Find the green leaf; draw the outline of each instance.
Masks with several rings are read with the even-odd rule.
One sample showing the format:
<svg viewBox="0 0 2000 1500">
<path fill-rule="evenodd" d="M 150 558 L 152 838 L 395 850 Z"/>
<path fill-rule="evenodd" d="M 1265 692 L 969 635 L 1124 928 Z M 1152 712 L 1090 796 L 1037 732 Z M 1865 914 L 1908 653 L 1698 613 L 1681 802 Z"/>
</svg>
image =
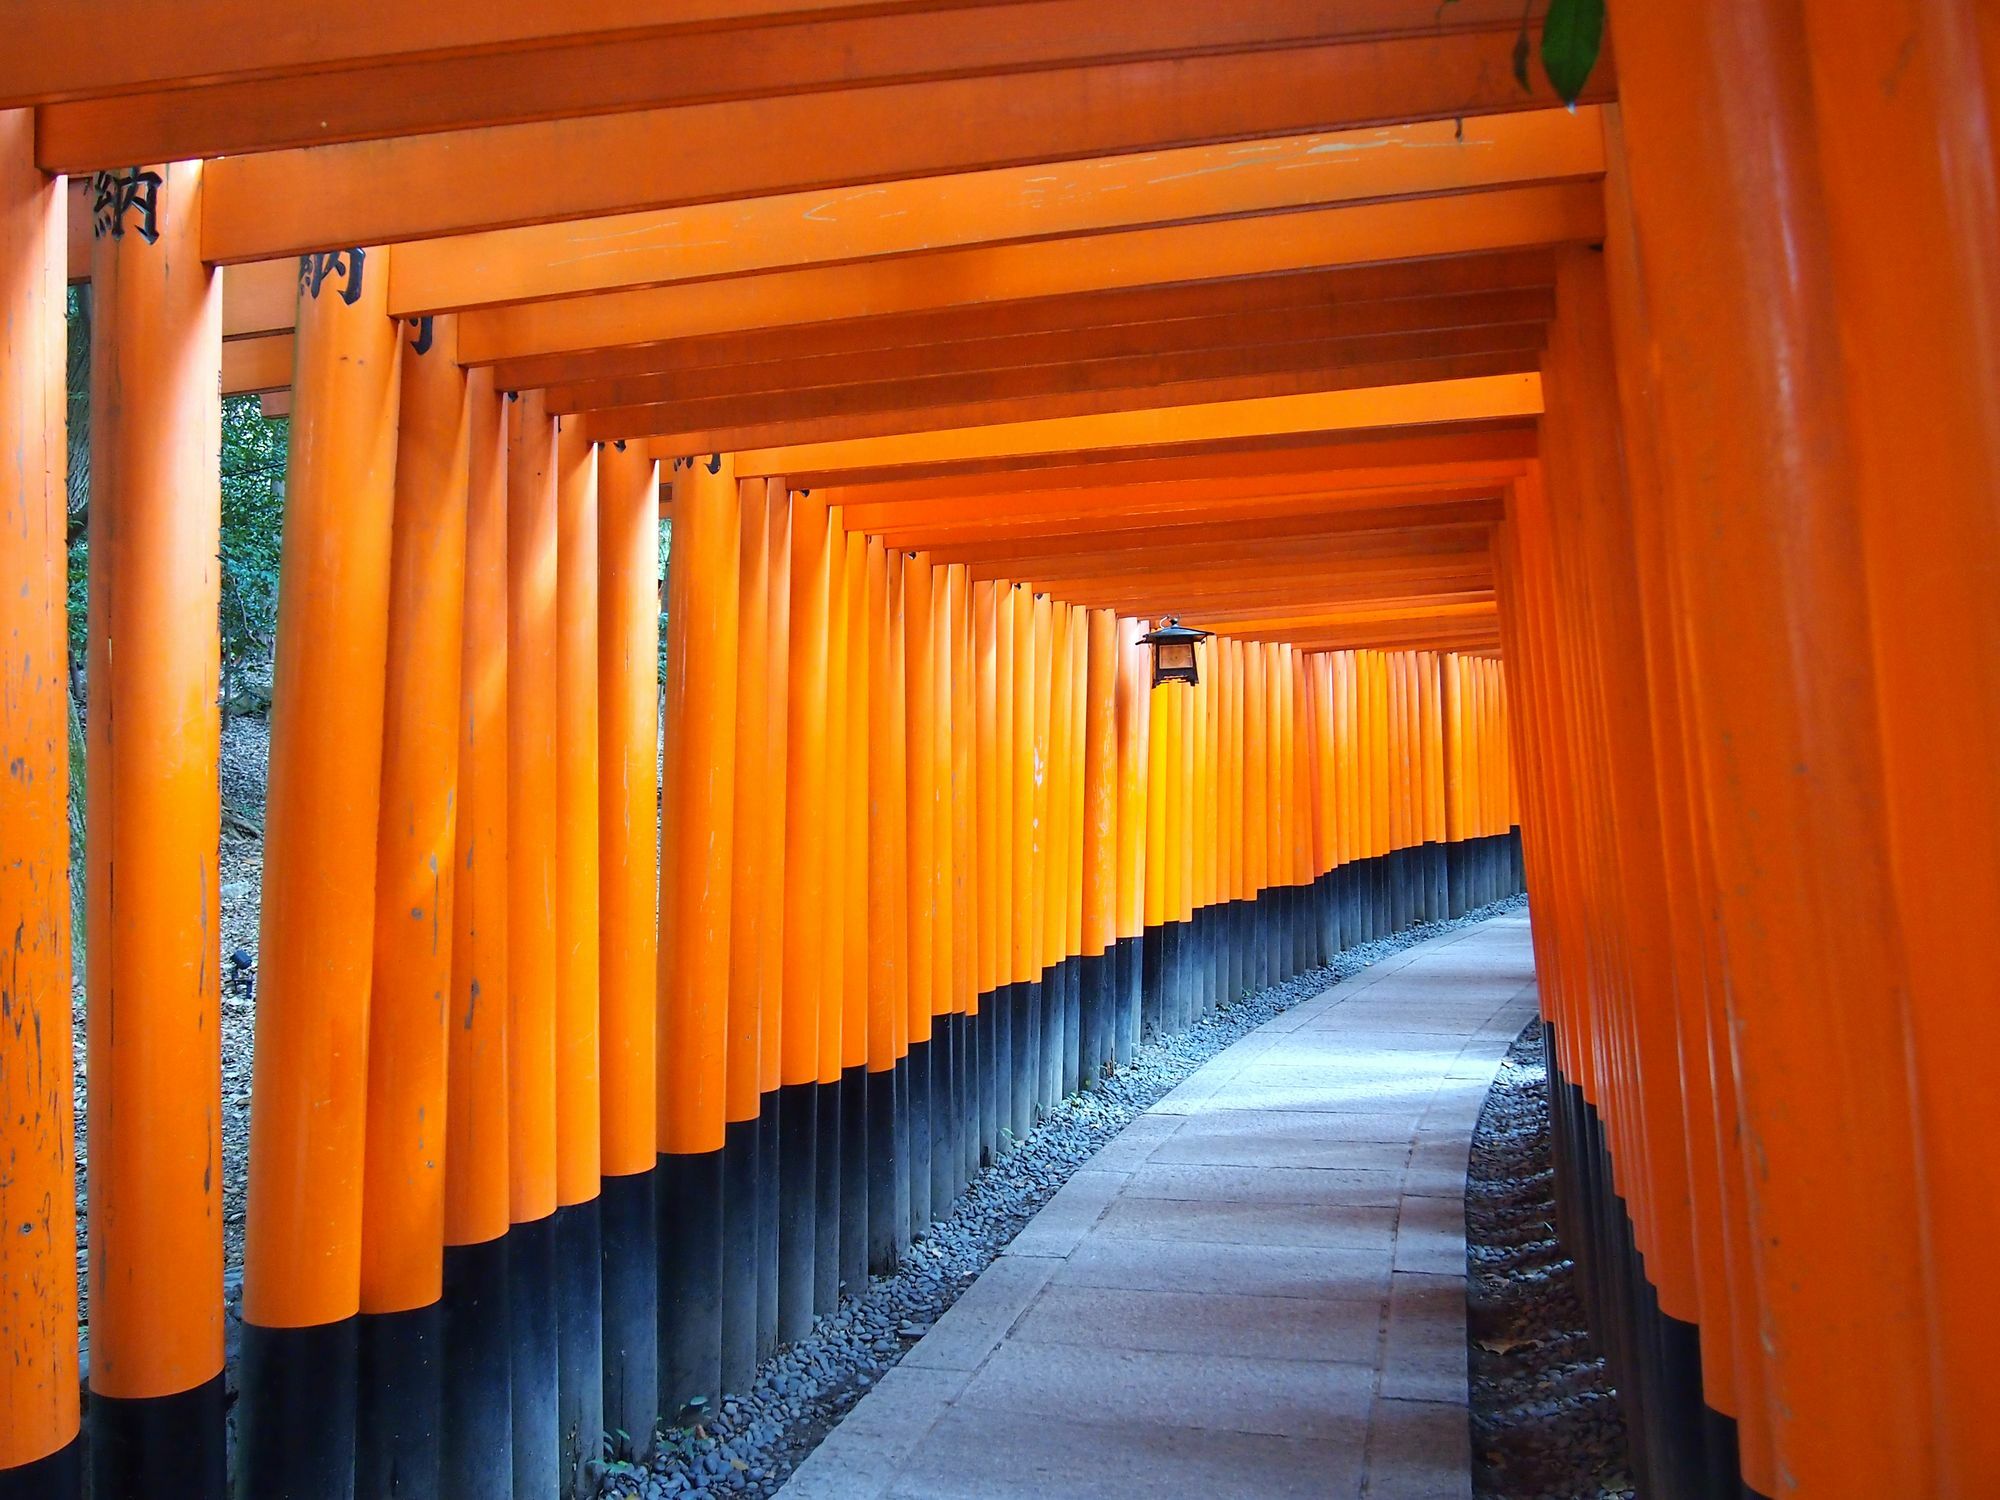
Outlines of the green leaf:
<svg viewBox="0 0 2000 1500">
<path fill-rule="evenodd" d="M 1600 55 L 1605 23 L 1605 0 L 1552 0 L 1544 22 L 1541 55 L 1543 66 L 1552 86 L 1565 103 L 1573 105 L 1582 92 Z"/>
<path fill-rule="evenodd" d="M 1533 90 L 1528 71 L 1531 46 L 1529 31 L 1525 21 L 1513 49 L 1512 60 L 1514 77 L 1521 88 L 1525 91 Z"/>
</svg>

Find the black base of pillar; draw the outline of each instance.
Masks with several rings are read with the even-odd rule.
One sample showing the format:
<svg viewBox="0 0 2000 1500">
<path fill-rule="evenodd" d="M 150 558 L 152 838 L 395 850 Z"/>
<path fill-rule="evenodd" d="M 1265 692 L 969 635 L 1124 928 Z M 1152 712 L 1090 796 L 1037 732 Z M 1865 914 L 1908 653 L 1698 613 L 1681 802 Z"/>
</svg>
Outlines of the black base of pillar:
<svg viewBox="0 0 2000 1500">
<path fill-rule="evenodd" d="M 1011 1125 L 1016 1140 L 1025 1140 L 1032 1131 L 1036 1120 L 1037 1080 L 1039 1076 L 1043 985 L 1037 980 L 1016 983 L 1013 987 L 1015 1001 L 1014 1050 L 1014 1069 Z"/>
<path fill-rule="evenodd" d="M 238 1500 L 283 1496 L 290 1500 L 351 1500 L 354 1491 L 358 1341 L 358 1317 L 294 1329 L 244 1325 L 240 1371 L 234 1487 Z"/>
<path fill-rule="evenodd" d="M 1081 1087 L 1083 1073 L 1082 962 L 1081 956 L 1070 956 L 1062 963 L 1061 1018 L 1059 1094 L 1064 1097 L 1075 1092 Z"/>
<path fill-rule="evenodd" d="M 596 1475 L 601 1464 L 604 1429 L 600 1205 L 596 1199 L 560 1207 L 555 1217 L 555 1276 L 551 1289 L 556 1310 L 558 1343 L 559 1494 L 566 1500 L 583 1500 L 596 1494 Z"/>
<path fill-rule="evenodd" d="M 816 1163 L 813 1310 L 815 1316 L 827 1315 L 838 1307 L 842 1274 L 842 1215 L 846 1173 L 841 1081 L 837 1079 L 803 1086 L 813 1088 L 816 1141 Z"/>
<path fill-rule="evenodd" d="M 874 1090 L 863 1066 L 845 1068 L 839 1085 L 841 1133 L 840 1139 L 839 1262 L 842 1293 L 856 1294 L 865 1286 L 869 1268 L 870 1219 L 879 1208 L 872 1161 L 877 1150 L 890 1151 L 893 1145 L 885 1130 L 878 1130 L 872 1115 Z"/>
<path fill-rule="evenodd" d="M 51 1453 L 30 1462 L 0 1471 L 0 1500 L 80 1500 L 83 1480 L 83 1444 L 80 1434 Z M 156 1492 L 164 1497 L 169 1491 Z"/>
<path fill-rule="evenodd" d="M 757 1222 L 757 1302 L 755 1358 L 760 1363 L 774 1352 L 777 1344 L 779 1227 L 781 1154 L 778 1092 L 774 1090 L 761 1093 L 758 1123 Z"/>
<path fill-rule="evenodd" d="M 442 1385 L 440 1488 L 445 1496 L 476 1495 L 509 1496 L 512 1492 L 512 1320 L 510 1311 L 509 1272 L 511 1234 L 481 1243 L 445 1247 L 443 1259 L 443 1334 L 446 1375 Z M 656 1404 L 649 1399 L 644 1407 L 649 1435 Z M 649 1286 L 654 1271 L 649 1252 L 645 1265 Z"/>
<path fill-rule="evenodd" d="M 1114 1054 L 1112 1002 L 1116 965 L 1116 945 L 1081 959 L 1078 977 L 1079 1057 L 1079 1084 L 1090 1087 L 1101 1079 L 1105 1067 Z"/>
<path fill-rule="evenodd" d="M 1554 1024 L 1546 1024 L 1543 1038 L 1549 1085 L 1551 1150 L 1556 1176 L 1558 1236 L 1577 1267 L 1577 1285 L 1596 1341 L 1604 1352 L 1625 1411 L 1634 1469 L 1641 1493 L 1664 1500 L 1710 1500 L 1717 1496 L 1767 1500 L 1741 1479 L 1736 1421 L 1707 1405 L 1702 1383 L 1699 1328 L 1664 1312 L 1647 1272 L 1624 1199 L 1612 1188 L 1611 1157 L 1600 1117 L 1579 1088 L 1565 1080 L 1558 1065 Z M 1488 865 L 1506 876 L 1505 839 L 1482 840 Z"/>
<path fill-rule="evenodd" d="M 899 1255 L 910 1244 L 912 1215 L 911 1150 L 911 1073 L 906 1055 L 899 1058 L 890 1073 L 895 1102 L 895 1131 L 892 1140 L 893 1182 L 895 1195 L 892 1217 Z"/>
<path fill-rule="evenodd" d="M 643 1463 L 651 1457 L 655 1425 L 660 1411 L 658 1366 L 658 1210 L 655 1168 L 637 1173 L 605 1177 L 601 1188 L 600 1209 L 604 1424 L 616 1458 Z"/>
<path fill-rule="evenodd" d="M 720 1368 L 718 1395 L 743 1394 L 753 1386 L 756 1372 L 758 1225 L 757 1215 L 760 1174 L 760 1125 L 755 1117 L 726 1123 L 723 1152 Z"/>
<path fill-rule="evenodd" d="M 1017 984 L 1011 982 L 997 986 L 989 998 L 993 1024 L 993 1060 L 992 1073 L 993 1141 L 991 1155 L 996 1158 L 1010 1154 L 1017 1138 L 1015 1130 L 1016 1068 L 1015 1026 L 1020 1006 Z"/>
<path fill-rule="evenodd" d="M 898 1230 L 896 1208 L 896 1069 L 890 1068 L 867 1072 L 855 1090 L 863 1105 L 867 1146 L 865 1196 L 865 1272 L 881 1275 L 892 1275 L 898 1263 Z M 855 1279 L 847 1289 L 858 1294 L 864 1283 Z"/>
<path fill-rule="evenodd" d="M 720 1392 L 724 1239 L 724 1152 L 719 1149 L 703 1152 L 662 1154 L 658 1159 L 661 1268 L 659 1298 L 662 1417 L 669 1426 L 683 1426 L 702 1411 L 717 1409 Z"/>
<path fill-rule="evenodd" d="M 1115 1062 L 1122 1067 L 1131 1063 L 1139 1045 L 1142 1025 L 1142 993 L 1143 939 L 1138 935 L 1120 937 L 1116 943 L 1112 1002 L 1114 1011 L 1113 1036 Z"/>
<path fill-rule="evenodd" d="M 355 1494 L 379 1495 L 400 1500 L 435 1500 L 439 1495 L 439 1435 L 442 1393 L 442 1307 L 437 1304 L 393 1313 L 364 1314 L 357 1322 L 358 1359 Z"/>
<path fill-rule="evenodd" d="M 962 1152 L 959 1128 L 963 1118 L 963 1099 L 960 1054 L 961 1015 L 947 1012 L 933 1015 L 930 1047 L 932 1076 L 928 1124 L 930 1146 L 929 1199 L 925 1224 L 945 1217 L 957 1195 Z"/>
<path fill-rule="evenodd" d="M 1163 928 L 1149 925 L 1140 935 L 1141 953 L 1141 1026 L 1139 1042 L 1143 1045 L 1163 1034 L 1164 969 L 1165 960 Z"/>
<path fill-rule="evenodd" d="M 978 1160 L 983 1166 L 997 1159 L 999 1118 L 998 1103 L 1001 1076 L 997 1074 L 997 1055 L 998 1019 L 1005 987 L 983 993 L 979 998 L 979 1009 L 972 1019 L 975 1038 L 974 1074 L 978 1099 Z"/>
<path fill-rule="evenodd" d="M 511 1330 L 512 1463 L 515 1500 L 545 1500 L 558 1485 L 558 1448 L 557 1331 L 555 1306 L 549 1290 L 555 1275 L 554 1215 L 510 1227 L 508 1263 Z"/>
<path fill-rule="evenodd" d="M 225 1440 L 226 1399 L 222 1373 L 189 1390 L 158 1398 L 115 1398 L 92 1392 L 88 1402 L 90 1494 L 124 1500 L 219 1500 L 227 1491 Z M 74 1442 L 35 1463 L 0 1472 L 0 1498 L 33 1497 L 37 1500 L 72 1500 L 79 1493 L 81 1444 Z M 10 1488 L 34 1475 L 44 1487 Z"/>
<path fill-rule="evenodd" d="M 933 1041 L 912 1039 L 904 1065 L 908 1102 L 906 1129 L 908 1214 L 905 1226 L 905 1241 L 921 1236 L 932 1222 L 931 1195 L 933 1144 L 931 1132 L 933 1095 L 936 1084 L 933 1072 Z"/>
<path fill-rule="evenodd" d="M 817 1083 L 808 1082 L 783 1085 L 777 1093 L 779 1122 L 778 1275 L 777 1338 L 786 1344 L 809 1334 L 813 1317 L 818 1205 L 818 1154 Z"/>
</svg>

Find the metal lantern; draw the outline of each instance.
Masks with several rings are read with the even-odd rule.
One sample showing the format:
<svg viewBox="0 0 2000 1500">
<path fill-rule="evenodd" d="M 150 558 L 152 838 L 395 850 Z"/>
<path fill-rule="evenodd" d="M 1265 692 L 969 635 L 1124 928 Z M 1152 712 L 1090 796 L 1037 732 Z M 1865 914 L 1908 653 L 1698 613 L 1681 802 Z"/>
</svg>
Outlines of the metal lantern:
<svg viewBox="0 0 2000 1500">
<path fill-rule="evenodd" d="M 1208 637 L 1208 632 L 1182 626 L 1177 618 L 1169 617 L 1163 625 L 1143 635 L 1140 640 L 1151 648 L 1153 661 L 1153 684 L 1157 686 L 1166 682 L 1198 683 L 1196 644 Z"/>
</svg>

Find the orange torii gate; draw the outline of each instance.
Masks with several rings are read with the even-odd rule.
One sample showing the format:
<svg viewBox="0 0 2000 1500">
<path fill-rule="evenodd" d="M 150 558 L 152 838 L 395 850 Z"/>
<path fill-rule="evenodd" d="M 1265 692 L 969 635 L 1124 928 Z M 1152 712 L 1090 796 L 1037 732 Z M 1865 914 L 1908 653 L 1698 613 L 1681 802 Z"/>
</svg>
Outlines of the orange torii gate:
<svg viewBox="0 0 2000 1500">
<path fill-rule="evenodd" d="M 1964 909 L 1993 906 L 1996 394 L 1994 28 L 1977 2 L 1613 6 L 1615 42 L 1574 115 L 1508 78 L 1514 0 L 920 3 L 619 0 L 580 29 L 569 7 L 352 4 L 302 25 L 242 1 L 30 3 L 0 60 L 0 428 L 6 435 L 1 915 L 15 934 L 0 1011 L 0 1496 L 76 1496 L 83 1482 L 71 1141 L 69 888 L 89 894 L 89 1468 L 95 1495 L 585 1493 L 607 1429 L 647 1445 L 898 1254 L 980 1165 L 1141 1038 L 1361 939 L 1533 884 L 1544 1011 L 1553 1024 L 1565 1220 L 1659 1494 L 1983 1494 L 1996 1476 L 1981 1231 L 1998 1187 L 1970 1116 L 1998 1004 Z M 219 392 L 267 393 L 293 415 L 271 779 L 234 1480 L 225 1472 L 216 848 L 215 440 Z M 62 286 L 88 278 L 95 299 L 87 855 L 71 870 L 66 815 Z M 652 855 L 660 692 L 652 552 L 663 492 L 676 523 L 665 671 L 664 867 Z M 1194 686 L 1149 683 L 1142 626 L 1172 613 L 1209 628 Z"/>
</svg>

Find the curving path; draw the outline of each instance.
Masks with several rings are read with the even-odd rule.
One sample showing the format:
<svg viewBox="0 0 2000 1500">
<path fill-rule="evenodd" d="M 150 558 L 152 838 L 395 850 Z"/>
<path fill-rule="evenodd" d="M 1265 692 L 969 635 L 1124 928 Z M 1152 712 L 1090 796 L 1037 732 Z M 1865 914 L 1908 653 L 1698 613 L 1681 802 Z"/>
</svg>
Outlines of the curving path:
<svg viewBox="0 0 2000 1500">
<path fill-rule="evenodd" d="M 1269 1022 L 1210 1061 L 1081 1168 L 958 1302 L 826 1439 L 781 1492 L 788 1500 L 994 1500 L 1015 1496 L 1419 1499 L 1470 1496 L 1464 1315 L 1463 1187 L 1470 1137 L 1494 1070 L 1535 1006 L 1528 919 L 1518 914 L 1459 929 L 1392 957 Z"/>
</svg>

